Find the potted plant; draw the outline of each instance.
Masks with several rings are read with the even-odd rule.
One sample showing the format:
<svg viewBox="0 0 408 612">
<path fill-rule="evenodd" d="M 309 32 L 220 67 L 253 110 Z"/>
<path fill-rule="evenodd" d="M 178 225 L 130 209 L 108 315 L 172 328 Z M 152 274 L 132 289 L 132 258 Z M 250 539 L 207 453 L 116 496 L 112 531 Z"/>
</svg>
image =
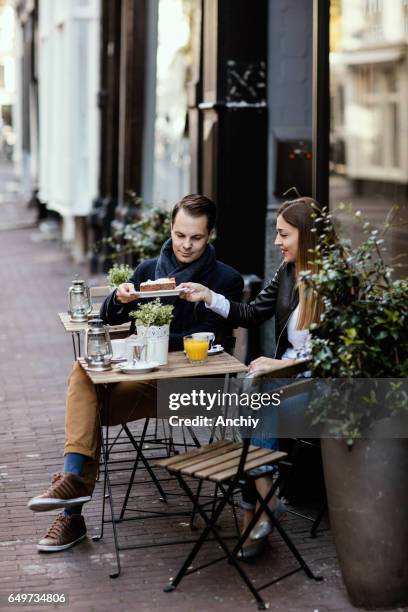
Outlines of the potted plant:
<svg viewBox="0 0 408 612">
<path fill-rule="evenodd" d="M 126 219 L 124 223 L 117 224 L 112 228 L 108 236 L 97 242 L 92 249 L 97 253 L 105 252 L 111 261 L 125 261 L 131 263 L 134 267 L 141 261 L 158 256 L 163 244 L 170 236 L 171 212 L 154 206 L 144 204 L 134 193 L 127 193 L 129 200 L 140 208 L 139 216 L 133 220 Z"/>
<path fill-rule="evenodd" d="M 330 394 L 316 399 L 309 408 L 315 423 L 325 424 L 327 436 L 322 439 L 322 454 L 330 517 L 340 567 L 351 601 L 355 606 L 370 608 L 398 607 L 408 603 L 408 488 L 406 484 L 408 469 L 408 445 L 407 432 L 408 398 L 406 380 L 408 376 L 408 280 L 392 280 L 393 269 L 383 261 L 384 246 L 378 232 L 361 219 L 363 241 L 356 249 L 343 240 L 332 244 L 333 226 L 331 215 L 324 209 L 321 220 L 324 230 L 314 255 L 317 266 L 315 272 L 301 275 L 308 290 L 317 292 L 323 299 L 324 311 L 319 324 L 312 329 L 312 368 L 314 378 L 326 379 Z M 400 439 L 393 430 L 388 438 L 384 431 L 396 414 L 400 420 Z"/>
<path fill-rule="evenodd" d="M 148 362 L 155 362 L 160 365 L 166 364 L 168 359 L 169 333 L 170 323 L 173 317 L 173 305 L 163 305 L 159 298 L 139 306 L 137 310 L 130 312 L 130 316 L 135 319 L 137 334 L 147 339 L 147 358 Z"/>
<path fill-rule="evenodd" d="M 107 278 L 109 286 L 113 289 L 117 288 L 120 284 L 125 283 L 129 280 L 133 273 L 133 269 L 128 265 L 124 264 L 119 265 L 115 263 L 112 268 L 108 271 Z"/>
</svg>

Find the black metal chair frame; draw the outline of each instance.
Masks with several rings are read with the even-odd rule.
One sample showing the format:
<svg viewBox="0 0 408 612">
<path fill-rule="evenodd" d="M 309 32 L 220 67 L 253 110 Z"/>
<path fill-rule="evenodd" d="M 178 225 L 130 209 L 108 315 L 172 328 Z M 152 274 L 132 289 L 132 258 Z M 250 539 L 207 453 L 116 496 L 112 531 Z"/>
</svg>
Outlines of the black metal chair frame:
<svg viewBox="0 0 408 612">
<path fill-rule="evenodd" d="M 114 446 L 118 444 L 117 440 L 121 430 L 112 440 L 109 436 L 109 424 L 103 425 L 102 420 L 102 414 L 107 415 L 107 423 L 109 422 L 110 384 L 97 385 L 97 392 L 100 408 L 99 413 L 99 432 L 101 444 L 101 458 L 104 471 L 103 486 L 103 497 L 100 533 L 92 537 L 92 541 L 100 541 L 104 534 L 104 524 L 112 523 L 116 561 L 116 569 L 108 574 L 112 578 L 117 578 L 121 572 L 120 551 L 142 549 L 153 546 L 144 544 L 138 545 L 120 545 L 118 535 L 117 524 L 126 521 L 175 516 L 181 516 L 190 517 L 190 526 L 191 530 L 195 529 L 194 521 L 198 508 L 198 498 L 210 498 L 200 506 L 204 507 L 211 504 L 213 513 L 215 508 L 215 504 L 218 499 L 218 489 L 221 495 L 225 497 L 225 491 L 221 485 L 215 486 L 215 495 L 203 495 L 201 491 L 202 483 L 199 483 L 195 497 L 193 493 L 193 510 L 178 512 L 167 512 L 148 510 L 134 509 L 134 511 L 140 512 L 143 516 L 123 518 L 122 513 L 128 502 L 122 505 L 121 515 L 117 518 L 114 513 L 113 490 L 114 485 L 111 481 L 110 474 L 110 455 Z M 142 444 L 136 440 L 126 424 L 121 425 L 136 452 L 136 458 L 127 461 L 133 461 L 132 476 L 136 473 L 139 458 L 146 469 L 159 492 L 163 492 L 162 500 L 166 502 L 167 498 L 157 478 L 142 451 Z M 154 546 L 168 546 L 173 545 L 195 543 L 198 539 L 170 540 L 155 544 Z M 239 534 L 238 522 L 235 511 L 235 505 L 233 501 L 227 502 L 232 506 L 236 529 Z M 107 499 L 109 504 L 110 514 L 110 519 L 105 518 L 106 504 Z M 199 448 L 200 444 L 192 430 L 191 434 L 195 443 L 194 448 Z M 134 482 L 131 478 L 128 484 L 127 499 Z M 147 432 L 147 425 L 145 421 L 143 432 Z M 174 480 L 173 477 L 166 480 Z"/>
<path fill-rule="evenodd" d="M 257 479 L 263 475 L 252 476 L 246 473 L 244 468 L 248 453 L 250 440 L 246 439 L 243 444 L 239 464 L 235 474 L 230 480 L 223 483 L 228 488 L 223 490 L 223 497 L 210 516 L 193 492 L 180 471 L 176 471 L 175 475 L 180 485 L 192 503 L 196 505 L 197 509 L 205 524 L 204 529 L 180 568 L 175 578 L 164 588 L 164 592 L 171 592 L 178 586 L 184 577 L 227 559 L 237 571 L 248 588 L 257 601 L 258 609 L 265 609 L 265 602 L 261 596 L 260 591 L 299 571 L 303 570 L 308 578 L 319 581 L 323 579 L 314 574 L 283 527 L 270 509 L 268 504 L 280 486 L 283 478 L 279 475 L 265 498 L 257 492 L 259 506 L 247 527 L 238 539 L 233 549 L 229 548 L 224 537 L 217 528 L 217 522 L 229 500 L 233 495 L 238 486 L 243 484 L 247 478 Z M 298 567 L 261 586 L 255 586 L 241 565 L 237 557 L 239 551 L 263 512 L 266 512 L 270 520 L 298 563 Z M 190 569 L 191 564 L 199 552 L 202 546 L 207 539 L 211 532 L 225 554 L 211 561 Z"/>
<path fill-rule="evenodd" d="M 136 451 L 136 457 L 128 461 L 133 461 L 133 465 L 125 496 L 118 521 L 129 520 L 124 518 L 126 510 L 134 512 L 141 511 L 138 509 L 128 508 L 128 503 L 131 490 L 135 482 L 136 471 L 139 467 L 140 461 L 148 472 L 151 479 L 158 491 L 160 496 L 160 501 L 167 502 L 167 497 L 173 495 L 179 495 L 179 493 L 169 492 L 165 492 L 160 482 L 172 480 L 172 478 L 162 479 L 157 478 L 149 464 L 149 460 L 145 456 L 143 452 L 143 448 L 146 438 L 147 429 L 150 421 L 150 416 L 145 421 L 142 433 L 138 442 L 134 437 L 127 424 L 122 424 L 122 428 L 125 432 L 129 440 Z M 185 436 L 184 427 L 183 428 L 183 443 L 177 443 L 175 442 L 170 429 L 169 436 L 158 439 L 154 433 L 152 442 L 158 445 L 157 448 L 161 448 L 164 446 L 166 452 L 166 456 L 170 456 L 171 452 L 176 453 L 176 446 L 183 446 L 185 453 L 189 447 L 199 447 L 200 444 L 191 426 L 186 428 L 192 440 L 192 443 L 188 443 Z"/>
<path fill-rule="evenodd" d="M 134 480 L 139 464 L 139 459 L 142 459 L 144 467 L 148 461 L 143 454 L 143 447 L 150 418 L 147 417 L 139 443 L 137 444 L 127 425 L 123 423 L 121 429 L 126 432 L 128 440 L 131 442 L 137 453 L 136 458 L 128 460 L 134 462 L 130 478 L 128 482 L 127 489 L 120 514 L 118 522 L 129 520 L 137 520 L 140 518 L 146 519 L 146 516 L 125 518 L 124 516 L 126 511 L 137 512 L 146 512 L 136 508 L 128 508 L 128 503 L 131 490 L 134 484 L 139 484 Z M 170 456 L 171 452 L 177 453 L 178 449 L 176 447 L 180 446 L 184 448 L 184 453 L 189 448 L 199 448 L 201 445 L 191 426 L 182 426 L 183 439 L 183 443 L 176 443 L 173 438 L 171 426 L 169 424 L 169 436 L 158 440 L 155 434 L 152 442 L 165 446 L 167 455 L 165 456 Z M 165 492 L 159 483 L 173 480 L 172 478 L 160 479 L 156 477 L 150 468 L 148 472 L 160 495 L 160 501 L 167 502 L 167 496 L 179 496 L 180 492 Z M 190 518 L 190 525 L 191 531 L 195 529 L 196 506 L 194 504 Z M 208 444 L 212 442 L 215 436 L 215 426 L 211 431 Z M 187 443 L 185 433 L 186 429 L 193 443 Z M 197 490 L 196 496 L 201 496 L 201 482 Z M 214 495 L 211 499 L 217 496 L 217 486 Z M 226 380 L 230 380 L 230 375 L 226 375 Z M 170 513 L 159 513 L 168 516 Z M 113 442 L 112 446 L 115 444 L 117 437 Z M 162 419 L 163 424 L 164 429 L 164 419 Z M 159 458 L 155 456 L 155 461 Z"/>
<path fill-rule="evenodd" d="M 285 485 L 284 476 L 281 471 L 264 499 L 257 490 L 256 493 L 259 506 L 247 527 L 238 539 L 238 541 L 232 550 L 227 545 L 224 538 L 217 529 L 217 522 L 229 500 L 238 486 L 244 484 L 248 477 L 255 481 L 263 474 L 254 475 L 246 474 L 244 468 L 250 444 L 250 439 L 246 438 L 243 443 L 239 465 L 235 474 L 226 484 L 227 490 L 222 490 L 223 496 L 210 517 L 183 477 L 182 470 L 175 471 L 175 475 L 181 487 L 194 505 L 205 524 L 203 531 L 179 570 L 175 578 L 164 588 L 164 592 L 171 592 L 178 586 L 184 577 L 226 559 L 233 565 L 256 600 L 259 609 L 265 609 L 265 603 L 259 592 L 299 571 L 303 570 L 308 578 L 320 581 L 324 578 L 314 574 L 289 536 L 269 507 L 269 502 L 278 490 L 283 490 Z M 241 565 L 236 555 L 243 546 L 252 529 L 264 511 L 298 563 L 298 567 L 260 586 L 255 586 Z M 191 568 L 192 563 L 203 545 L 208 539 L 210 532 L 224 551 L 224 555 L 197 567 Z M 308 362 L 304 361 L 287 367 L 272 375 L 274 378 L 288 375 L 293 376 L 308 369 Z M 316 532 L 326 508 L 324 505 L 315 519 L 290 510 L 290 512 L 303 518 L 314 521 L 310 536 L 315 538 Z M 299 392 L 299 388 L 303 388 L 307 381 L 299 381 L 289 386 L 293 395 Z M 293 469 L 295 464 L 293 460 L 286 464 Z M 298 445 L 303 442 L 298 440 Z M 203 480 L 198 480 L 201 485 Z"/>
<path fill-rule="evenodd" d="M 300 452 L 300 447 L 309 447 L 317 450 L 319 446 L 301 438 L 294 439 L 295 444 L 293 452 L 290 456 L 288 461 L 282 462 L 283 464 L 288 466 L 289 469 L 287 477 L 283 479 L 283 483 L 280 492 L 280 496 L 285 497 L 285 490 L 294 473 L 298 456 Z M 317 537 L 317 532 L 321 522 L 328 509 L 326 500 L 324 501 L 320 507 L 316 516 L 311 516 L 293 509 L 287 510 L 290 514 L 297 516 L 311 522 L 312 524 L 310 531 L 310 537 L 314 539 Z"/>
<path fill-rule="evenodd" d="M 260 377 L 260 379 L 277 378 L 294 377 L 307 371 L 310 367 L 310 359 L 300 360 L 295 363 Z M 285 489 L 293 475 L 300 448 L 303 446 L 318 448 L 318 445 L 300 438 L 295 438 L 295 448 L 288 460 L 280 462 L 290 468 L 286 479 L 283 479 L 282 486 L 280 493 L 283 497 Z M 315 517 L 291 509 L 287 511 L 291 514 L 312 522 L 312 526 L 310 532 L 310 537 L 314 539 L 317 535 L 317 531 L 323 518 L 327 511 L 327 503 L 325 500 Z M 293 382 L 285 388 L 286 393 L 285 396 L 289 397 L 303 391 L 308 385 L 312 379 L 310 378 L 304 378 Z"/>
</svg>

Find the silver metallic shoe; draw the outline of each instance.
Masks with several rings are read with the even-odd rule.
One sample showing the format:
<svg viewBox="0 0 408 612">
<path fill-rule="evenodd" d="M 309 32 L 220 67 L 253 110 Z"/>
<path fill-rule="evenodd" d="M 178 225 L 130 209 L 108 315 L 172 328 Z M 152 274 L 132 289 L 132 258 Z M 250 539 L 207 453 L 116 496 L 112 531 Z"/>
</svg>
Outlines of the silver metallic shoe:
<svg viewBox="0 0 408 612">
<path fill-rule="evenodd" d="M 259 523 L 252 529 L 249 535 L 250 539 L 256 542 L 265 539 L 273 531 L 274 527 L 270 521 L 266 520 Z M 286 506 L 282 500 L 278 499 L 277 506 L 273 513 L 276 519 L 279 519 L 287 510 Z"/>
<path fill-rule="evenodd" d="M 237 554 L 237 558 L 242 561 L 250 561 L 255 559 L 261 556 L 264 552 L 266 548 L 267 544 L 267 539 L 262 539 L 264 540 L 259 540 L 250 544 L 245 546 L 239 550 Z"/>
</svg>

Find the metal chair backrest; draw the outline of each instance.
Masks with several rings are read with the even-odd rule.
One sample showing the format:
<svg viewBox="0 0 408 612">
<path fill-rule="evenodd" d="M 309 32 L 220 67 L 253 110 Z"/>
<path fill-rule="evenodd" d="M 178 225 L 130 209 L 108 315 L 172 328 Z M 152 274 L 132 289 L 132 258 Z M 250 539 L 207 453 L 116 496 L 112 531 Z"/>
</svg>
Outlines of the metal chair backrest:
<svg viewBox="0 0 408 612">
<path fill-rule="evenodd" d="M 106 297 L 111 293 L 112 289 L 110 286 L 92 286 L 94 287 L 90 287 L 90 292 L 91 298 L 104 298 Z"/>
<path fill-rule="evenodd" d="M 90 294 L 94 310 L 95 310 L 101 306 L 105 298 L 112 292 L 112 288 L 108 286 L 94 286 L 90 288 Z"/>
</svg>

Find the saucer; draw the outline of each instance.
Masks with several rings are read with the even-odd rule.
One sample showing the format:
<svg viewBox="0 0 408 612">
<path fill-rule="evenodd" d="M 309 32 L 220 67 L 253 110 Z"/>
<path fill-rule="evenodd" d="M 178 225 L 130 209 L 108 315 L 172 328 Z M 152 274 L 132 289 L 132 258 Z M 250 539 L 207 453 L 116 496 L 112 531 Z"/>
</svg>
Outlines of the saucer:
<svg viewBox="0 0 408 612">
<path fill-rule="evenodd" d="M 211 349 L 208 350 L 208 354 L 209 356 L 218 354 L 224 352 L 224 348 L 222 345 L 218 344 L 214 345 L 213 345 Z"/>
<path fill-rule="evenodd" d="M 155 362 L 140 362 L 135 364 L 127 362 L 119 365 L 118 368 L 120 371 L 126 374 L 131 374 L 146 373 L 151 371 L 157 368 L 159 364 Z"/>
</svg>

